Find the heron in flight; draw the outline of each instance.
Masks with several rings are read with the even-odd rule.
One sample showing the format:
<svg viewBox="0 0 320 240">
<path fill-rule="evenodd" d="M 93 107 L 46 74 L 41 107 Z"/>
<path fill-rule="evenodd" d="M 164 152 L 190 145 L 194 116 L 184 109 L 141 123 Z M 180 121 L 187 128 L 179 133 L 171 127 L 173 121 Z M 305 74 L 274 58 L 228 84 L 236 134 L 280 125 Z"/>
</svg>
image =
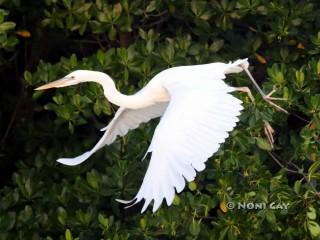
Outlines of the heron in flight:
<svg viewBox="0 0 320 240">
<path fill-rule="evenodd" d="M 134 198 L 129 201 L 117 199 L 119 202 L 133 205 L 144 199 L 144 204 L 140 213 L 145 211 L 153 200 L 153 213 L 157 210 L 164 199 L 169 207 L 172 203 L 176 192 L 179 193 L 184 189 L 186 181 L 194 181 L 196 173 L 205 169 L 205 162 L 216 152 L 236 125 L 242 106 L 242 101 L 229 94 L 235 91 L 247 92 L 253 101 L 252 95 L 247 87 L 230 87 L 223 81 L 226 74 L 237 73 L 245 70 L 262 95 L 263 99 L 281 111 L 286 111 L 271 101 L 277 99 L 263 93 L 248 71 L 249 64 L 247 59 L 241 59 L 231 63 L 214 63 L 198 65 L 172 67 L 161 72 L 151 79 L 145 87 L 133 95 L 124 95 L 117 90 L 114 81 L 106 74 L 102 72 L 83 70 L 77 70 L 56 81 L 46 84 L 35 89 L 40 90 L 65 87 L 84 82 L 96 82 L 102 86 L 105 97 L 112 103 L 119 106 L 114 117 L 103 130 L 104 134 L 97 144 L 90 150 L 75 158 L 61 158 L 56 161 L 66 165 L 72 166 L 82 163 L 103 146 L 113 143 L 117 136 L 125 136 L 129 130 L 137 128 L 141 123 L 147 122 L 151 119 L 161 117 L 160 121 L 156 128 L 147 153 L 151 153 L 151 159 L 140 189 Z"/>
</svg>

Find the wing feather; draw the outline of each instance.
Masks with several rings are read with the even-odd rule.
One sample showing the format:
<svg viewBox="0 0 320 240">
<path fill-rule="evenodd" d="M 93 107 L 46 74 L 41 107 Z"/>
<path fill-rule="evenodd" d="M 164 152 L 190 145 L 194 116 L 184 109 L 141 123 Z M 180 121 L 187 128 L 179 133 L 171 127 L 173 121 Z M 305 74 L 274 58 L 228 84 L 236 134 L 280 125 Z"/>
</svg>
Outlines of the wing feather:
<svg viewBox="0 0 320 240">
<path fill-rule="evenodd" d="M 111 121 L 103 130 L 105 131 L 102 137 L 98 142 L 91 150 L 86 152 L 81 155 L 74 158 L 61 158 L 56 161 L 66 165 L 72 166 L 77 165 L 83 162 L 89 158 L 93 154 L 104 146 L 113 143 L 117 136 L 122 136 L 126 135 L 128 131 L 136 128 L 142 123 L 148 122 L 151 119 L 156 118 L 161 116 L 167 107 L 168 103 L 164 102 L 162 103 L 158 103 L 154 105 L 145 108 L 137 109 L 133 109 L 119 108 L 114 117 Z"/>
<path fill-rule="evenodd" d="M 153 201 L 153 213 L 159 208 L 163 200 L 166 199 L 167 205 L 171 205 L 173 201 L 175 192 L 179 193 L 184 189 L 186 180 L 189 182 L 194 180 L 196 176 L 196 171 L 201 172 L 205 167 L 205 163 L 219 148 L 220 144 L 224 142 L 230 132 L 236 125 L 240 112 L 243 108 L 241 104 L 242 102 L 230 94 L 234 89 L 224 84 L 221 76 L 214 80 L 219 84 L 213 84 L 214 81 L 200 81 L 196 83 L 188 81 L 177 81 L 176 84 L 171 82 L 165 86 L 170 94 L 171 98 L 170 102 L 156 129 L 148 151 L 152 152 L 151 159 L 140 189 L 135 197 L 133 205 L 144 199 L 145 201 L 141 212 L 145 211 L 150 203 Z"/>
</svg>

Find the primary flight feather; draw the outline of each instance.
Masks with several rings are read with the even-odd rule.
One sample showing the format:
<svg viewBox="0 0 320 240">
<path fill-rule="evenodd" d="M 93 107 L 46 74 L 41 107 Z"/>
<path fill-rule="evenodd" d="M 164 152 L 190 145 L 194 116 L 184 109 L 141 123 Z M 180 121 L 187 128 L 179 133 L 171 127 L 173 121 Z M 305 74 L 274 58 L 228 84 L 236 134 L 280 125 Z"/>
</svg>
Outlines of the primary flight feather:
<svg viewBox="0 0 320 240">
<path fill-rule="evenodd" d="M 137 128 L 141 123 L 147 122 L 152 118 L 162 117 L 156 128 L 150 145 L 147 151 L 151 153 L 151 160 L 141 186 L 137 194 L 131 201 L 117 200 L 118 202 L 135 204 L 143 200 L 145 201 L 141 212 L 145 211 L 153 200 L 153 213 L 157 210 L 164 199 L 169 207 L 173 203 L 175 192 L 179 193 L 184 189 L 186 181 L 194 181 L 196 173 L 205 169 L 205 163 L 219 148 L 220 144 L 224 142 L 230 132 L 235 127 L 242 108 L 241 101 L 230 94 L 238 88 L 228 86 L 223 80 L 226 74 L 240 72 L 250 66 L 246 58 L 232 63 L 213 63 L 200 65 L 184 66 L 170 68 L 159 73 L 142 89 L 135 94 L 129 96 L 122 94 L 117 90 L 113 81 L 107 74 L 101 72 L 82 70 L 74 71 L 61 79 L 36 88 L 38 90 L 63 87 L 89 81 L 101 84 L 106 98 L 112 103 L 120 107 L 109 124 L 103 130 L 104 134 L 97 144 L 90 150 L 75 158 L 61 158 L 56 161 L 63 164 L 73 166 L 81 163 L 102 147 L 110 144 L 119 136 L 124 136 L 129 130 Z"/>
</svg>

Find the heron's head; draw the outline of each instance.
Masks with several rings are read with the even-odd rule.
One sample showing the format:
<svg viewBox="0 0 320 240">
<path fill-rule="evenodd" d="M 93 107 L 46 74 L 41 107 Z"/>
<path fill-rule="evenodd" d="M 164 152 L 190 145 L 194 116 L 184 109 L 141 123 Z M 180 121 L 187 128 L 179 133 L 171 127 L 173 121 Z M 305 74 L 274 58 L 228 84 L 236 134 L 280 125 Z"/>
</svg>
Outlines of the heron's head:
<svg viewBox="0 0 320 240">
<path fill-rule="evenodd" d="M 99 77 L 98 75 L 102 73 L 88 70 L 77 70 L 70 73 L 62 78 L 57 80 L 41 86 L 35 89 L 36 90 L 43 90 L 53 88 L 60 88 L 78 84 L 79 83 L 91 81 L 94 81 L 95 78 Z"/>
</svg>

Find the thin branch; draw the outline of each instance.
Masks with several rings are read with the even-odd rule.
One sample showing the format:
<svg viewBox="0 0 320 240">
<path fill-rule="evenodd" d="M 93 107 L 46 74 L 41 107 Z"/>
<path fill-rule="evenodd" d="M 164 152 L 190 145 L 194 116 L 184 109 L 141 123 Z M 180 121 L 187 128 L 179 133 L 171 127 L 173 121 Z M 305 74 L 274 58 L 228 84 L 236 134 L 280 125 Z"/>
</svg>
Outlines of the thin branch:
<svg viewBox="0 0 320 240">
<path fill-rule="evenodd" d="M 163 22 L 167 21 L 170 17 L 167 15 L 165 16 L 162 18 L 161 18 L 158 20 L 145 25 L 145 28 L 149 29 L 150 28 Z"/>
<path fill-rule="evenodd" d="M 84 39 L 82 40 L 74 39 L 69 41 L 74 42 L 81 43 L 94 44 L 99 45 L 99 42 L 96 40 L 92 40 Z M 101 43 L 101 40 L 100 41 Z"/>
<path fill-rule="evenodd" d="M 302 177 L 306 182 L 312 189 L 315 193 L 315 195 L 319 197 L 320 199 L 320 191 L 317 190 L 310 180 L 307 173 L 301 172 L 299 168 L 296 164 L 292 163 L 289 163 L 297 170 L 295 170 L 288 168 L 282 164 L 282 162 L 274 155 L 277 155 L 273 153 L 268 151 L 268 153 L 275 162 L 283 169 L 288 172 L 296 174 L 303 176 Z"/>
<path fill-rule="evenodd" d="M 297 114 L 290 112 L 288 113 L 296 117 L 302 121 L 304 121 L 305 123 L 309 123 L 311 122 L 306 119 L 302 117 Z"/>
<path fill-rule="evenodd" d="M 144 13 L 145 17 L 147 18 L 143 19 L 141 20 L 144 21 L 146 20 L 144 19 L 151 17 L 160 17 L 168 13 L 168 11 L 166 10 L 163 11 L 157 14 L 150 14 Z"/>
<path fill-rule="evenodd" d="M 94 37 L 98 44 L 100 48 L 104 51 L 107 49 L 103 46 L 101 39 L 100 40 L 99 36 L 94 36 Z"/>
<path fill-rule="evenodd" d="M 275 162 L 283 169 L 288 172 L 301 175 L 301 172 L 291 169 L 288 168 L 282 164 L 280 160 L 276 158 L 276 157 L 272 152 L 268 151 L 268 153 Z"/>
</svg>

